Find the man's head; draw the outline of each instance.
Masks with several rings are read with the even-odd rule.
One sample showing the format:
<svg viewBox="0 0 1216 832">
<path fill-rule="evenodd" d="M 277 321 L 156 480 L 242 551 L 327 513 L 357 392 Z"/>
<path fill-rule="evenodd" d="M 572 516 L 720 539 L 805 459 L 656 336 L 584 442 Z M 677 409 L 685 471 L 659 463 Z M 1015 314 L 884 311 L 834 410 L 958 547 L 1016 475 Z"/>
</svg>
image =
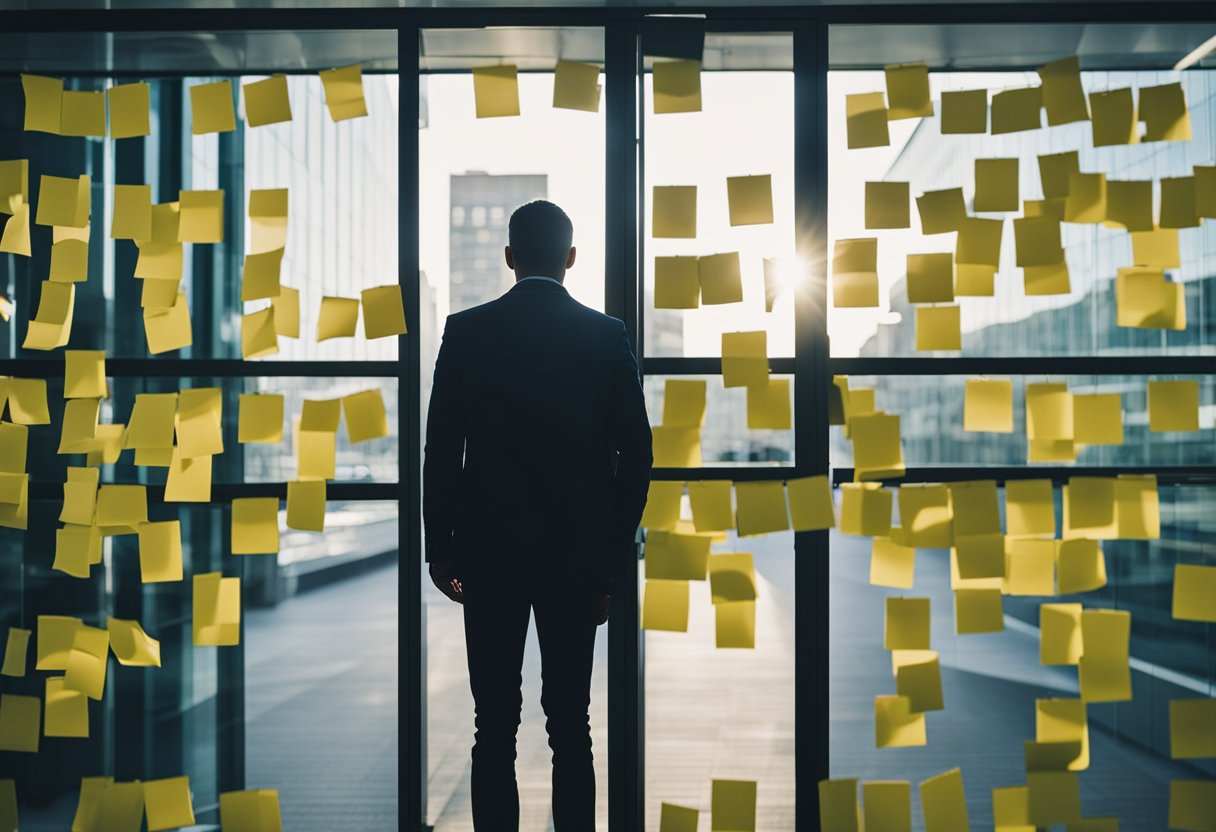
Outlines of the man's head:
<svg viewBox="0 0 1216 832">
<path fill-rule="evenodd" d="M 516 208 L 509 221 L 509 243 L 504 252 L 507 266 L 514 271 L 517 280 L 531 276 L 546 276 L 562 282 L 566 271 L 575 263 L 576 250 L 572 245 L 573 228 L 570 219 L 559 206 L 544 200 L 536 200 Z"/>
</svg>

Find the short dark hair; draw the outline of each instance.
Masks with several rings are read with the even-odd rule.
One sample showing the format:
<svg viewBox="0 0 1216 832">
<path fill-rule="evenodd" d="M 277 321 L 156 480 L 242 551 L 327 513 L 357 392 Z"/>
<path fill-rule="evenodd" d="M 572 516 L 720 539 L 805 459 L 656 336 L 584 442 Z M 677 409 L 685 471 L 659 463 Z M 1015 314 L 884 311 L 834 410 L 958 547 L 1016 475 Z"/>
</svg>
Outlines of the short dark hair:
<svg viewBox="0 0 1216 832">
<path fill-rule="evenodd" d="M 572 223 L 567 214 L 557 205 L 545 200 L 535 200 L 518 207 L 513 213 L 509 222 L 509 244 L 513 254 L 516 270 L 527 275 L 552 276 L 563 272 L 572 244 L 573 230 Z"/>
</svg>

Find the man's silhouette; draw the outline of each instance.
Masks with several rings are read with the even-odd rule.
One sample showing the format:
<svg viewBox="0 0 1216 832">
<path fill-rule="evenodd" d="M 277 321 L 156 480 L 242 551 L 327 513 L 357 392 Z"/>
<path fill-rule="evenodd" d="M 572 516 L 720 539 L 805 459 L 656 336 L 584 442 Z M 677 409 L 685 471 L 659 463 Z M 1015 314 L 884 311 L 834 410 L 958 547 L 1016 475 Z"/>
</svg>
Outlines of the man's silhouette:
<svg viewBox="0 0 1216 832">
<path fill-rule="evenodd" d="M 621 322 L 575 302 L 561 283 L 576 257 L 569 217 L 551 202 L 535 201 L 518 208 L 510 218 L 506 263 L 516 276 L 516 286 L 496 300 L 449 316 L 436 364 L 426 434 L 423 505 L 429 573 L 439 590 L 463 605 L 469 673 L 476 714 L 471 783 L 474 826 L 480 832 L 518 829 L 519 805 L 514 766 L 521 711 L 521 669 L 530 613 L 535 615 L 542 662 L 542 701 L 553 759 L 553 816 L 556 832 L 581 832 L 595 829 L 595 784 L 588 713 L 596 627 L 606 621 L 614 581 L 635 579 L 629 550 L 645 503 L 652 457 L 651 435 L 636 363 Z"/>
</svg>

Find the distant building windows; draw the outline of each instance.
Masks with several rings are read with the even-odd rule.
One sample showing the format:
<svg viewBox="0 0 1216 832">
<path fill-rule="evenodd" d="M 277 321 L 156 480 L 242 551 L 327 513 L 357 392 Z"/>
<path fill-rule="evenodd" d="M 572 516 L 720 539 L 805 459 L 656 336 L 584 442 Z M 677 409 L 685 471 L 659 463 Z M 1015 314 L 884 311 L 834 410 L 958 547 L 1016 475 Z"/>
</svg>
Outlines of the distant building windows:
<svg viewBox="0 0 1216 832">
<path fill-rule="evenodd" d="M 486 223 L 486 208 L 483 206 L 476 206 L 472 208 L 471 215 L 471 224 L 475 227 L 484 227 Z"/>
<path fill-rule="evenodd" d="M 451 210 L 451 227 L 459 227 L 464 225 L 465 221 L 465 210 L 463 206 L 453 206 Z"/>
<path fill-rule="evenodd" d="M 493 226 L 499 226 L 503 225 L 506 215 L 504 207 L 499 205 L 491 207 L 490 214 L 490 224 Z"/>
</svg>

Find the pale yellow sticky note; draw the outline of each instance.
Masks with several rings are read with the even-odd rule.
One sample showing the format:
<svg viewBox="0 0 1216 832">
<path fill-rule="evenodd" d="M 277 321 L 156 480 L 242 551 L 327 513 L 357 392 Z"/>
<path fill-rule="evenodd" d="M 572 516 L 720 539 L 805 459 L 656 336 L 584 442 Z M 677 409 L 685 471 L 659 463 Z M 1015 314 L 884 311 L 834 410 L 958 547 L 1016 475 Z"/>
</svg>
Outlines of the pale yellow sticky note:
<svg viewBox="0 0 1216 832">
<path fill-rule="evenodd" d="M 655 276 L 654 303 L 656 309 L 691 309 L 698 308 L 700 304 L 700 284 L 698 262 L 699 258 L 695 256 L 656 256 L 655 261 Z"/>
<path fill-rule="evenodd" d="M 322 82 L 326 105 L 332 120 L 335 122 L 368 115 L 362 84 L 362 69 L 360 65 L 351 65 L 319 72 L 319 76 Z"/>
<path fill-rule="evenodd" d="M 1007 595 L 1022 596 L 1050 596 L 1055 594 L 1055 541 L 1036 539 L 1008 539 L 1006 543 L 1006 558 L 1005 577 L 1002 589 Z"/>
<path fill-rule="evenodd" d="M 1058 153 L 1037 156 L 1040 175 L 1040 181 L 1045 199 L 1049 200 L 1066 198 L 1069 194 L 1069 185 L 1072 174 L 1080 172 L 1078 151 L 1074 150 Z"/>
<path fill-rule="evenodd" d="M 757 785 L 756 781 L 726 780 L 714 779 L 711 784 L 711 830 L 729 830 L 729 832 L 756 832 L 756 811 Z"/>
<path fill-rule="evenodd" d="M 899 416 L 885 413 L 872 413 L 852 417 L 849 422 L 853 447 L 855 480 L 876 479 L 902 475 L 905 469 L 899 433 Z"/>
<path fill-rule="evenodd" d="M 727 189 L 730 226 L 765 224 L 771 224 L 774 220 L 771 174 L 727 177 Z"/>
<path fill-rule="evenodd" d="M 1129 652 L 1131 613 L 1119 610 L 1084 610 L 1081 615 L 1081 624 L 1083 648 L 1079 664 L 1079 676 L 1081 697 L 1088 702 L 1126 701 L 1132 699 Z"/>
<path fill-rule="evenodd" d="M 1072 440 L 1074 436 L 1074 412 L 1072 394 L 1068 392 L 1066 384 L 1060 383 L 1029 383 L 1025 387 L 1026 409 L 1026 427 L 1027 437 L 1032 440 Z"/>
<path fill-rule="evenodd" d="M 1151 228 L 1151 215 L 1149 215 L 1150 226 L 1131 233 L 1133 258 L 1134 263 L 1138 266 L 1162 269 L 1176 269 L 1181 267 L 1181 253 L 1179 241 L 1178 229 L 1170 228 Z"/>
<path fill-rule="evenodd" d="M 697 60 L 663 60 L 654 62 L 653 69 L 654 114 L 663 114 L 700 112 L 702 108 L 701 81 L 701 62 Z"/>
<path fill-rule="evenodd" d="M 852 149 L 885 146 L 890 145 L 888 122 L 888 113 L 883 92 L 846 95 L 845 100 L 847 139 L 847 148 Z"/>
<path fill-rule="evenodd" d="M 639 524 L 646 529 L 669 530 L 674 528 L 679 518 L 681 500 L 684 486 L 683 482 L 661 481 L 655 480 L 650 482 L 646 504 Z"/>
<path fill-rule="evenodd" d="M 101 398 L 107 395 L 105 367 L 105 352 L 101 350 L 65 350 L 65 367 L 64 398 Z"/>
<path fill-rule="evenodd" d="M 109 636 L 107 630 L 86 626 L 80 626 L 75 630 L 72 647 L 68 654 L 67 666 L 65 671 L 64 684 L 67 689 L 80 691 L 91 699 L 99 700 L 103 697 L 109 649 Z"/>
<path fill-rule="evenodd" d="M 339 297 L 324 296 L 321 302 L 316 335 L 318 342 L 334 338 L 354 336 L 359 314 L 359 301 L 355 299 Z"/>
<path fill-rule="evenodd" d="M 941 134 L 979 134 L 986 133 L 988 129 L 988 92 L 984 88 L 979 90 L 945 91 L 941 93 Z"/>
<path fill-rule="evenodd" d="M 517 67 L 514 64 L 472 68 L 476 118 L 488 118 L 520 115 L 517 73 Z"/>
<path fill-rule="evenodd" d="M 222 391 L 218 388 L 188 388 L 180 391 L 176 429 L 178 447 L 183 458 L 192 458 L 220 454 L 224 451 L 222 431 Z"/>
<path fill-rule="evenodd" d="M 1027 772 L 1027 814 L 1030 823 L 1037 827 L 1048 827 L 1058 824 L 1066 824 L 1080 820 L 1081 814 L 1080 792 L 1078 776 L 1075 772 L 1041 771 Z"/>
<path fill-rule="evenodd" d="M 957 635 L 996 632 L 1004 630 L 1002 591 L 995 588 L 957 588 L 955 592 L 955 628 Z"/>
<path fill-rule="evenodd" d="M 1081 83 L 1078 56 L 1074 55 L 1037 67 L 1042 86 L 1042 99 L 1049 127 L 1089 119 L 1086 96 Z"/>
<path fill-rule="evenodd" d="M 339 429 L 342 415 L 342 399 L 328 399 L 326 400 L 305 400 L 302 405 L 299 429 L 306 431 L 322 431 L 334 433 Z"/>
<path fill-rule="evenodd" d="M 97 827 L 100 823 L 103 795 L 109 786 L 114 783 L 114 777 L 81 777 L 80 792 L 77 807 L 72 827 L 76 829 L 88 829 Z M 142 798 L 142 789 L 136 784 L 129 784 L 135 786 L 138 796 L 138 814 L 134 814 L 129 824 L 138 825 L 142 820 L 143 809 Z"/>
<path fill-rule="evenodd" d="M 246 302 L 266 298 L 271 298 L 279 295 L 281 267 L 284 250 L 278 249 L 266 252 L 246 254 L 242 276 L 241 291 L 241 301 Z"/>
<path fill-rule="evenodd" d="M 75 307 L 75 286 L 70 283 L 60 283 L 45 281 L 41 284 L 38 310 L 34 320 L 30 321 L 23 349 L 52 350 L 66 345 L 70 337 Z"/>
<path fill-rule="evenodd" d="M 282 825 L 278 790 L 268 789 L 220 793 L 219 807 L 221 827 L 232 832 L 282 832 Z"/>
<path fill-rule="evenodd" d="M 1199 399 L 1198 380 L 1162 381 L 1149 380 L 1147 390 L 1147 404 L 1149 415 L 1149 428 L 1151 432 L 1199 431 Z"/>
<path fill-rule="evenodd" d="M 62 95 L 61 103 L 60 134 L 66 136 L 82 136 L 106 137 L 106 100 L 104 91 L 89 91 L 65 90 Z"/>
<path fill-rule="evenodd" d="M 254 127 L 291 121 L 292 115 L 286 75 L 271 75 L 263 80 L 243 85 L 245 108 L 245 116 L 248 126 Z"/>
<path fill-rule="evenodd" d="M 891 121 L 912 118 L 933 116 L 933 109 L 929 87 L 928 68 L 925 63 L 912 63 L 886 66 L 884 71 L 889 105 L 887 116 Z"/>
<path fill-rule="evenodd" d="M 1160 204 L 1158 225 L 1163 228 L 1185 228 L 1196 227 L 1201 223 L 1197 208 L 1196 176 L 1192 175 L 1187 177 L 1165 178 L 1160 179 Z M 3 199 L 3 189 L 0 187 L 0 199 Z"/>
<path fill-rule="evenodd" d="M 914 580 L 915 548 L 897 543 L 891 537 L 875 536 L 872 541 L 869 575 L 869 581 L 872 585 L 906 589 L 912 588 Z"/>
<path fill-rule="evenodd" d="M 139 252 L 134 277 L 174 282 L 175 287 L 182 277 L 183 269 L 183 246 L 178 240 L 180 221 L 180 202 L 174 202 L 152 205 L 152 240 L 136 241 Z M 170 305 L 166 302 L 161 304 L 147 304 L 142 305 Z"/>
<path fill-rule="evenodd" d="M 30 205 L 22 203 L 15 206 L 12 210 L 12 215 L 5 223 L 3 233 L 0 237 L 0 252 L 22 255 L 26 257 L 32 256 L 32 251 L 30 237 Z M 0 303 L 0 310 L 7 312 L 2 316 L 6 321 L 11 315 L 12 303 L 4 297 Z"/>
<path fill-rule="evenodd" d="M 952 482 L 949 487 L 953 517 L 955 535 L 973 535 L 997 533 L 1001 532 L 996 483 L 991 480 Z"/>
<path fill-rule="evenodd" d="M 1216 758 L 1216 699 L 1212 698 L 1202 699 L 1178 699 L 1169 702 L 1171 758 L 1176 759 Z"/>
<path fill-rule="evenodd" d="M 911 713 L 909 701 L 905 696 L 875 696 L 875 744 L 877 748 L 890 748 L 923 746 L 927 744 L 925 717 L 924 713 Z"/>
<path fill-rule="evenodd" d="M 137 395 L 129 418 L 125 442 L 125 448 L 168 448 L 173 445 L 178 399 L 178 393 L 142 393 Z"/>
<path fill-rule="evenodd" d="M 1184 287 L 1167 280 L 1163 271 L 1159 268 L 1130 267 L 1118 269 L 1116 279 L 1116 325 L 1125 327 L 1158 328 L 1179 331 L 1186 328 L 1187 320 Z"/>
<path fill-rule="evenodd" d="M 45 691 L 44 735 L 50 737 L 87 738 L 89 734 L 88 705 L 88 697 L 82 692 L 66 688 L 64 677 L 47 677 Z"/>
<path fill-rule="evenodd" d="M 249 194 L 248 211 L 250 222 L 250 238 L 247 245 L 247 251 L 252 254 L 264 253 L 284 248 L 286 244 L 289 204 L 288 188 L 279 189 L 252 189 Z"/>
<path fill-rule="evenodd" d="M 841 483 L 840 531 L 844 534 L 863 536 L 888 535 L 891 529 L 891 517 L 893 501 L 892 492 L 882 487 L 880 483 L 869 482 Z"/>
<path fill-rule="evenodd" d="M 1145 123 L 1145 132 L 1142 140 L 1148 142 L 1161 141 L 1189 141 L 1192 137 L 1190 119 L 1183 88 L 1179 81 L 1163 85 L 1139 88 L 1138 118 Z"/>
<path fill-rule="evenodd" d="M 1074 428 L 1074 440 L 1085 445 L 1117 445 L 1123 443 L 1123 423 L 1121 395 L 1117 393 L 1108 394 L 1073 394 Z"/>
<path fill-rule="evenodd" d="M 711 535 L 686 534 L 675 531 L 654 530 L 648 533 L 645 546 L 645 578 L 650 579 L 681 580 L 706 580 L 709 552 L 712 539 Z"/>
<path fill-rule="evenodd" d="M 799 532 L 829 529 L 835 527 L 835 517 L 830 484 L 826 476 L 818 475 L 787 480 L 787 491 L 792 529 Z"/>
<path fill-rule="evenodd" d="M 211 488 L 213 468 L 213 457 L 207 456 L 192 458 L 183 457 L 178 448 L 173 448 L 166 480 L 164 502 L 183 502 L 206 503 L 211 501 Z"/>
<path fill-rule="evenodd" d="M 1107 210 L 1105 219 L 1108 223 L 1123 226 L 1129 231 L 1152 231 L 1154 227 L 1153 218 L 1153 197 L 1151 180 L 1125 181 L 1106 179 Z M 1144 262 L 1136 265 L 1152 265 Z"/>
<path fill-rule="evenodd" d="M 52 244 L 49 279 L 54 282 L 74 283 L 86 281 L 88 277 L 88 242 L 72 239 L 65 239 Z"/>
<path fill-rule="evenodd" d="M 1056 541 L 1056 558 L 1058 591 L 1062 595 L 1093 591 L 1107 585 L 1107 575 L 1104 554 L 1098 541 L 1084 538 Z"/>
<path fill-rule="evenodd" d="M 24 677 L 26 673 L 28 646 L 31 631 L 21 628 L 9 627 L 7 637 L 3 665 L 0 669 L 0 675 L 12 677 Z"/>
<path fill-rule="evenodd" d="M 662 468 L 700 468 L 702 463 L 700 428 L 657 426 L 652 427 L 654 466 Z"/>
<path fill-rule="evenodd" d="M 111 139 L 119 139 L 146 136 L 150 135 L 150 85 L 144 81 L 110 87 L 107 91 L 108 98 Z"/>
<path fill-rule="evenodd" d="M 22 74 L 21 78 L 25 99 L 24 130 L 57 134 L 61 132 L 62 101 L 64 90 L 64 85 L 62 79 L 26 74 Z"/>
<path fill-rule="evenodd" d="M 708 561 L 708 568 L 712 598 L 712 602 L 716 604 L 740 601 L 755 600 L 757 596 L 756 580 L 753 557 L 750 553 L 729 553 L 709 556 Z"/>
<path fill-rule="evenodd" d="M 406 334 L 407 330 L 400 286 L 394 284 L 361 291 L 361 300 L 363 315 L 365 338 L 373 339 Z"/>
<path fill-rule="evenodd" d="M 1028 814 L 1028 795 L 1026 786 L 992 789 L 992 795 L 993 813 L 996 832 L 1034 832 L 1034 827 L 1029 825 Z"/>
<path fill-rule="evenodd" d="M 97 810 L 97 829 L 131 829 L 140 827 L 144 813 L 144 790 L 142 782 L 136 781 L 127 783 L 111 782 L 104 786 L 99 797 L 99 806 Z"/>
<path fill-rule="evenodd" d="M 767 385 L 769 380 L 767 349 L 767 332 L 762 330 L 747 332 L 723 332 L 722 337 L 722 374 L 724 387 L 734 387 L 760 385 Z"/>
<path fill-rule="evenodd" d="M 29 202 L 28 176 L 29 170 L 29 159 L 0 160 L 0 214 L 14 214 L 17 206 Z"/>
<path fill-rule="evenodd" d="M 272 305 L 261 310 L 243 315 L 241 323 L 241 337 L 242 357 L 248 360 L 278 354 L 279 348 L 277 338 L 275 307 Z"/>
<path fill-rule="evenodd" d="M 87 579 L 90 575 L 90 564 L 100 560 L 101 548 L 101 538 L 98 526 L 83 525 L 85 526 L 66 526 L 56 530 L 56 541 L 55 558 L 51 568 L 77 578 Z"/>
<path fill-rule="evenodd" d="M 919 786 L 926 832 L 966 832 L 970 829 L 963 780 L 961 770 L 956 768 L 921 782 Z"/>
<path fill-rule="evenodd" d="M 698 257 L 698 276 L 701 292 L 701 303 L 707 305 L 736 303 L 743 301 L 740 258 L 738 252 L 725 252 Z"/>
<path fill-rule="evenodd" d="M 960 221 L 956 240 L 955 261 L 960 264 L 984 265 L 999 268 L 1000 263 L 1001 241 L 1003 230 L 1003 221 L 999 219 L 988 219 L 972 217 L 966 217 Z"/>
<path fill-rule="evenodd" d="M 953 539 L 953 522 L 948 488 L 940 484 L 908 484 L 901 485 L 898 492 L 899 507 L 904 545 L 925 548 L 948 548 Z"/>
<path fill-rule="evenodd" d="M 1019 206 L 1018 158 L 982 158 L 975 160 L 974 166 L 975 178 L 974 210 L 978 212 L 1005 212 L 1018 210 Z"/>
<path fill-rule="evenodd" d="M 1079 663 L 1083 650 L 1081 627 L 1082 603 L 1063 603 L 1061 604 L 1041 604 L 1040 609 L 1040 662 L 1044 665 L 1075 665 Z"/>
<path fill-rule="evenodd" d="M 300 329 L 299 296 L 299 290 L 281 285 L 279 295 L 273 298 L 271 302 L 274 310 L 274 325 L 277 334 L 282 337 L 298 338 Z"/>
<path fill-rule="evenodd" d="M 380 389 L 372 389 L 346 396 L 341 400 L 347 430 L 348 440 L 353 444 L 388 436 L 387 414 Z"/>
<path fill-rule="evenodd" d="M 672 186 L 653 186 L 652 191 L 652 236 L 656 238 L 682 238 L 691 239 L 696 237 L 697 203 L 697 186 L 670 185 Z"/>
<path fill-rule="evenodd" d="M 910 194 L 908 182 L 881 181 L 866 181 L 865 186 L 865 229 L 893 229 L 910 227 Z"/>
<path fill-rule="evenodd" d="M 189 88 L 192 117 L 192 135 L 201 135 L 211 133 L 229 132 L 235 130 L 235 114 L 232 85 L 230 80 L 222 80 L 204 84 L 194 85 Z"/>
<path fill-rule="evenodd" d="M 1043 100 L 1041 87 L 1027 87 L 1002 91 L 993 95 L 991 106 L 991 133 L 995 135 L 1028 130 L 1038 129 L 1042 126 L 1041 115 Z"/>
<path fill-rule="evenodd" d="M 0 694 L 0 751 L 10 751 L 28 753 L 37 753 L 39 745 L 41 709 L 41 701 L 36 697 L 7 694 Z"/>
<path fill-rule="evenodd" d="M 712 532 L 729 530 L 735 527 L 734 513 L 731 500 L 732 484 L 729 480 L 723 481 L 714 481 L 707 480 L 688 483 L 688 492 L 694 527 L 699 532 Z"/>
<path fill-rule="evenodd" d="M 854 238 L 835 240 L 832 268 L 833 304 L 838 308 L 869 308 L 878 306 L 877 238 Z"/>
<path fill-rule="evenodd" d="M 40 182 L 35 223 L 39 225 L 84 228 L 89 220 L 91 196 L 91 184 L 89 175 L 83 175 L 77 178 L 68 178 L 44 175 L 40 177 Z"/>
<path fill-rule="evenodd" d="M 966 215 L 966 211 L 962 187 L 934 191 L 929 191 L 916 198 L 923 234 L 935 234 L 956 231 L 961 221 Z"/>
<path fill-rule="evenodd" d="M 950 302 L 954 300 L 953 253 L 907 254 L 906 282 L 908 301 L 912 303 L 931 303 Z"/>
<path fill-rule="evenodd" d="M 1212 808 L 1216 803 L 1216 779 L 1199 780 L 1195 779 L 1187 780 L 1176 779 L 1171 781 L 1169 801 L 1168 826 L 1171 830 L 1197 830 L 1201 832 L 1210 832 L 1213 828 L 1213 817 Z"/>
<path fill-rule="evenodd" d="M 930 650 L 930 600 L 926 598 L 887 597 L 885 604 L 885 616 L 883 650 Z"/>
<path fill-rule="evenodd" d="M 1117 531 L 1116 536 L 1120 539 L 1130 539 L 1147 540 L 1160 538 L 1160 509 L 1157 477 L 1151 474 L 1145 475 L 1121 474 L 1116 477 L 1114 487 Z"/>
<path fill-rule="evenodd" d="M 14 423 L 22 425 L 33 425 L 50 424 L 50 419 L 47 398 L 47 384 L 45 379 L 27 378 L 9 378 L 7 382 L 9 415 Z"/>
<path fill-rule="evenodd" d="M 1023 267 L 1036 267 L 1053 266 L 1064 263 L 1064 250 L 1061 242 L 1060 221 L 1056 217 L 1048 216 L 1019 217 L 1012 221 L 1015 240 L 1016 264 Z M 1027 277 L 1027 285 L 1032 286 L 1032 275 Z"/>
<path fill-rule="evenodd" d="M 916 349 L 921 351 L 944 350 L 962 350 L 960 309 L 959 305 L 916 306 Z"/>
<path fill-rule="evenodd" d="M 89 526 L 93 524 L 95 517 L 96 501 L 100 472 L 98 468 L 82 468 L 68 467 L 67 472 L 67 480 L 64 485 L 64 505 L 59 518 L 62 523 Z"/>
<path fill-rule="evenodd" d="M 1068 195 L 1065 200 L 1065 209 L 1064 220 L 1068 222 L 1087 223 L 1100 223 L 1106 221 L 1108 199 L 1107 184 L 1104 174 L 1075 172 L 1069 175 Z"/>
<path fill-rule="evenodd" d="M 706 408 L 707 382 L 703 380 L 670 378 L 665 380 L 662 419 L 662 425 L 669 427 L 699 427 L 703 424 Z"/>
<path fill-rule="evenodd" d="M 28 447 L 28 426 L 7 422 L 0 422 L 0 472 L 19 474 L 25 473 Z M 5 389 L 7 380 L 0 379 L 0 403 L 6 399 Z"/>
<path fill-rule="evenodd" d="M 788 430 L 792 427 L 790 388 L 790 379 L 770 379 L 768 385 L 754 385 L 747 388 L 747 424 L 749 429 Z"/>
<path fill-rule="evenodd" d="M 326 492 L 325 480 L 288 481 L 286 512 L 286 523 L 288 528 L 306 531 L 324 531 Z"/>
<path fill-rule="evenodd" d="M 98 526 L 123 526 L 136 531 L 140 525 L 147 522 L 147 504 L 146 485 L 125 485 L 105 484 L 100 486 L 97 499 L 96 518 Z"/>
<path fill-rule="evenodd" d="M 1137 142 L 1136 111 L 1132 90 L 1128 87 L 1119 89 L 1089 93 L 1089 100 L 1092 122 L 1092 138 L 1094 147 L 1131 144 Z"/>
<path fill-rule="evenodd" d="M 112 239 L 148 240 L 152 238 L 152 206 L 150 185 L 114 185 L 114 205 L 111 232 Z"/>
<path fill-rule="evenodd" d="M 679 632 L 686 632 L 688 625 L 689 595 L 689 586 L 687 581 L 678 580 L 648 579 L 645 584 L 643 598 L 642 621 L 641 625 L 643 629 Z"/>
<path fill-rule="evenodd" d="M 1011 380 L 993 379 L 967 379 L 965 383 L 964 410 L 964 431 L 983 432 L 1011 433 L 1013 428 L 1013 393 Z"/>
<path fill-rule="evenodd" d="M 326 480 L 335 479 L 336 457 L 336 436 L 333 432 L 301 430 L 296 434 L 298 470 L 298 479 L 303 480 L 322 479 Z"/>
<path fill-rule="evenodd" d="M 1180 620 L 1210 622 L 1216 622 L 1216 566 L 1207 566 L 1176 563 L 1173 580 L 1172 617 Z"/>
<path fill-rule="evenodd" d="M 577 110 L 587 112 L 598 112 L 601 90 L 599 79 L 601 68 L 598 64 L 561 60 L 557 60 L 554 72 L 554 92 L 552 102 L 553 108 Z"/>
<path fill-rule="evenodd" d="M 1067 770 L 1078 771 L 1087 769 L 1089 765 L 1089 738 L 1086 703 L 1080 699 L 1036 699 L 1036 741 L 1042 743 L 1075 743 L 1076 756 L 1067 762 Z"/>
<path fill-rule="evenodd" d="M 180 581 L 183 576 L 180 521 L 164 521 L 166 522 L 143 523 L 138 526 L 141 581 L 145 583 Z"/>
<path fill-rule="evenodd" d="M 161 667 L 160 643 L 148 635 L 137 621 L 108 617 L 107 624 L 110 646 L 118 662 L 124 666 Z"/>
<path fill-rule="evenodd" d="M 1117 533 L 1117 524 L 1115 513 L 1114 478 L 1108 477 L 1071 477 L 1065 490 L 1064 528 L 1068 531 L 1063 537 L 1081 536 L 1093 539 L 1113 539 Z"/>
<path fill-rule="evenodd" d="M 191 794 L 188 777 L 182 776 L 172 778 L 146 781 L 144 785 L 144 801 L 148 832 L 156 832 L 194 825 L 195 817 L 192 807 Z"/>
<path fill-rule="evenodd" d="M 69 655 L 73 647 L 76 632 L 83 624 L 79 618 L 60 616 L 39 615 L 37 619 L 36 670 L 67 670 Z"/>
<path fill-rule="evenodd" d="M 223 241 L 224 190 L 191 190 L 179 192 L 179 211 L 178 242 L 207 243 L 218 243 Z"/>
<path fill-rule="evenodd" d="M 224 577 L 218 572 L 194 575 L 193 580 L 193 646 L 234 646 L 239 644 L 241 603 L 241 580 L 236 577 Z"/>
<path fill-rule="evenodd" d="M 735 488 L 738 518 L 738 532 L 740 536 L 756 535 L 787 530 L 789 526 L 784 487 L 780 481 L 737 482 Z"/>
<path fill-rule="evenodd" d="M 231 520 L 231 549 L 233 554 L 269 554 L 278 553 L 280 544 L 278 521 L 279 499 L 274 497 L 267 498 L 237 498 L 232 501 Z"/>
<path fill-rule="evenodd" d="M 860 806 L 858 798 L 858 781 L 854 779 L 825 779 L 818 782 L 820 829 L 824 832 L 862 832 Z M 694 825 L 687 832 L 696 832 Z"/>
<path fill-rule="evenodd" d="M 715 618 L 715 647 L 720 648 L 755 649 L 755 601 L 745 600 L 719 603 L 714 606 Z"/>
</svg>

